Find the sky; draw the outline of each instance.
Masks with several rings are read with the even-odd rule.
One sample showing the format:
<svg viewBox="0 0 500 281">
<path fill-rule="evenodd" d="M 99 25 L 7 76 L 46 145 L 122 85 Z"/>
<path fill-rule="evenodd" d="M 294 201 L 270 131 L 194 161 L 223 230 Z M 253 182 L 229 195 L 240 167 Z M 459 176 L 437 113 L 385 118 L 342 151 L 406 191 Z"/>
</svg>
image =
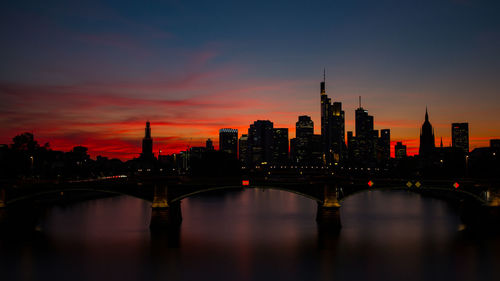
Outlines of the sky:
<svg viewBox="0 0 500 281">
<path fill-rule="evenodd" d="M 237 128 L 241 136 L 255 120 L 271 120 L 275 127 L 289 127 L 289 138 L 295 137 L 295 124 L 300 114 L 313 117 L 316 133 L 320 134 L 320 101 L 319 84 L 326 68 L 327 93 L 333 100 L 342 102 L 346 115 L 346 131 L 354 130 L 354 111 L 358 106 L 358 96 L 362 96 L 362 105 L 375 119 L 375 129 L 391 128 L 391 141 L 404 141 L 410 154 L 418 152 L 419 132 L 427 106 L 438 144 L 442 136 L 445 147 L 451 144 L 451 122 L 469 122 L 471 149 L 489 145 L 489 139 L 500 137 L 500 2 L 495 0 L 414 0 L 246 1 L 48 1 L 5 1 L 0 11 L 0 143 L 9 144 L 14 136 L 23 132 L 32 132 L 40 143 L 50 142 L 52 149 L 68 151 L 75 145 L 87 146 L 92 157 L 100 155 L 127 160 L 139 155 L 146 120 L 151 122 L 155 153 L 174 153 L 192 146 L 201 146 L 211 137 L 217 148 L 219 128 Z"/>
</svg>

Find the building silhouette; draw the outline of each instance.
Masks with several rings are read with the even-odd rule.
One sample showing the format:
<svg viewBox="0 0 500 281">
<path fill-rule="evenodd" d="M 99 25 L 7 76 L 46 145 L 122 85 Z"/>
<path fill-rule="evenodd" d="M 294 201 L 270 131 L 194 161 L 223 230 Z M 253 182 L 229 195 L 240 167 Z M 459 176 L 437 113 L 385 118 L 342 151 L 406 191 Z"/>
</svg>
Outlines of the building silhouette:
<svg viewBox="0 0 500 281">
<path fill-rule="evenodd" d="M 428 112 L 426 107 L 425 120 L 421 128 L 420 137 L 419 156 L 426 158 L 431 157 L 435 149 L 435 139 L 433 127 L 429 121 Z"/>
<path fill-rule="evenodd" d="M 372 133 L 374 126 L 374 121 L 373 116 L 369 115 L 367 110 L 364 109 L 361 105 L 361 97 L 359 97 L 359 106 L 355 111 L 355 131 L 356 137 L 363 137 L 369 139 Z"/>
<path fill-rule="evenodd" d="M 206 150 L 209 151 L 213 151 L 214 149 L 213 143 L 211 139 L 210 138 L 206 140 Z"/>
<path fill-rule="evenodd" d="M 304 164 L 310 162 L 312 155 L 312 138 L 314 134 L 314 123 L 310 116 L 299 116 L 296 125 L 296 137 L 291 140 L 291 147 L 292 161 L 293 163 Z"/>
<path fill-rule="evenodd" d="M 323 153 L 322 140 L 322 135 L 314 135 L 314 123 L 310 116 L 304 116 L 299 116 L 296 125 L 296 137 L 290 140 L 290 156 L 292 163 L 297 164 L 316 165 L 320 165 L 323 163 L 322 158 Z"/>
<path fill-rule="evenodd" d="M 273 131 L 273 123 L 268 120 L 258 120 L 251 124 L 248 130 L 248 147 L 249 159 L 247 165 L 258 165 L 270 163 L 272 161 Z"/>
<path fill-rule="evenodd" d="M 202 159 L 203 156 L 206 151 L 206 147 L 200 146 L 189 147 L 189 154 L 188 152 L 190 162 L 194 161 L 192 160 L 195 159 Z"/>
<path fill-rule="evenodd" d="M 500 139 L 491 139 L 490 142 L 490 147 L 493 148 L 500 148 Z"/>
<path fill-rule="evenodd" d="M 333 103 L 326 93 L 326 78 L 324 72 L 324 79 L 320 84 L 321 108 L 321 141 L 323 149 L 323 160 L 325 165 L 332 165 L 332 163 L 340 163 L 345 157 L 346 148 L 345 145 L 345 114 L 342 108 L 342 102 L 336 102 Z"/>
<path fill-rule="evenodd" d="M 400 160 L 405 159 L 407 156 L 407 149 L 406 145 L 403 145 L 402 142 L 397 142 L 395 146 L 395 159 Z"/>
<path fill-rule="evenodd" d="M 359 99 L 359 106 L 355 111 L 355 137 L 352 131 L 347 132 L 348 138 L 348 154 L 350 163 L 360 166 L 373 166 L 377 163 L 383 162 L 389 160 L 390 156 L 390 129 L 384 129 L 380 131 L 380 137 L 378 130 L 374 130 L 374 120 L 373 116 L 369 115 L 367 110 L 361 106 L 361 96 Z"/>
<path fill-rule="evenodd" d="M 248 134 L 242 134 L 242 135 L 239 140 L 239 158 L 240 162 L 242 162 L 244 168 L 246 168 L 248 164 L 249 166 L 250 160 L 250 156 L 248 148 Z"/>
<path fill-rule="evenodd" d="M 384 161 L 390 159 L 390 129 L 382 129 L 380 132 L 380 137 L 377 142 L 377 160 L 380 161 Z"/>
<path fill-rule="evenodd" d="M 224 128 L 219 130 L 219 150 L 224 152 L 228 154 L 232 157 L 237 158 L 238 148 L 238 129 Z"/>
<path fill-rule="evenodd" d="M 361 105 L 361 97 L 359 107 L 355 111 L 355 145 L 357 149 L 358 154 L 354 157 L 357 161 L 361 161 L 365 162 L 369 161 L 373 161 L 375 156 L 374 145 L 373 138 L 374 140 L 374 127 L 373 116 L 369 115 L 367 110 L 364 109 Z M 377 136 L 378 138 L 378 131 Z"/>
<path fill-rule="evenodd" d="M 273 128 L 273 141 L 271 149 L 272 153 L 272 164 L 286 164 L 289 159 L 289 147 L 288 128 Z"/>
<path fill-rule="evenodd" d="M 321 135 L 315 134 L 313 134 L 311 140 L 311 158 L 310 162 L 305 164 L 317 165 L 321 165 L 323 162 L 323 157 L 322 140 Z"/>
<path fill-rule="evenodd" d="M 145 135 L 142 141 L 142 152 L 140 157 L 145 160 L 150 160 L 154 158 L 153 149 L 153 140 L 151 136 L 151 132 L 150 121 L 146 121 Z"/>
<path fill-rule="evenodd" d="M 296 138 L 305 139 L 310 138 L 314 133 L 314 123 L 310 116 L 304 115 L 305 116 L 300 116 L 298 117 L 298 121 L 296 123 Z"/>
<path fill-rule="evenodd" d="M 452 131 L 452 147 L 462 149 L 465 153 L 469 153 L 469 128 L 468 123 L 452 123 L 451 129 Z"/>
</svg>

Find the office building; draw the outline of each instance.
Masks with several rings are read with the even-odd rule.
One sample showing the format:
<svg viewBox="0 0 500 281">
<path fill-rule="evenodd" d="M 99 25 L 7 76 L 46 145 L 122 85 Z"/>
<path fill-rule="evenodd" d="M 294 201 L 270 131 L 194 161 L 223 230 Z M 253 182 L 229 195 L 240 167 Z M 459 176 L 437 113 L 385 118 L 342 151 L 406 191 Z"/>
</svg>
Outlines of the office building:
<svg viewBox="0 0 500 281">
<path fill-rule="evenodd" d="M 451 125 L 452 131 L 452 147 L 462 149 L 465 153 L 469 153 L 469 128 L 468 123 L 452 123 L 452 127 Z"/>
<path fill-rule="evenodd" d="M 272 160 L 273 132 L 273 123 L 268 120 L 258 120 L 251 124 L 248 130 L 248 143 L 249 163 L 253 165 L 269 164 Z"/>
<path fill-rule="evenodd" d="M 367 110 L 362 107 L 361 102 L 361 97 L 359 97 L 359 106 L 355 111 L 355 137 L 353 132 L 349 131 L 347 135 L 349 162 L 358 166 L 373 166 L 377 163 L 386 162 L 390 157 L 390 129 L 381 129 L 379 135 L 379 130 L 374 130 L 374 120 L 373 116 L 369 115 Z"/>
<path fill-rule="evenodd" d="M 380 161 L 384 161 L 390 159 L 390 129 L 382 129 L 380 132 L 380 137 L 377 142 L 378 143 L 377 150 L 377 159 Z"/>
<path fill-rule="evenodd" d="M 331 165 L 334 163 L 340 163 L 345 157 L 345 114 L 342 109 L 342 105 L 339 101 L 333 103 L 326 93 L 326 78 L 324 72 L 324 79 L 320 84 L 321 110 L 321 135 L 323 150 L 323 160 L 325 165 Z"/>
<path fill-rule="evenodd" d="M 273 139 L 271 151 L 272 151 L 272 164 L 286 164 L 289 159 L 289 147 L 288 128 L 273 128 Z"/>
<path fill-rule="evenodd" d="M 211 139 L 210 138 L 206 140 L 206 150 L 209 151 L 213 151 L 214 149 L 213 143 Z"/>
<path fill-rule="evenodd" d="M 491 139 L 490 142 L 490 147 L 493 148 L 500 148 L 500 139 Z"/>
<path fill-rule="evenodd" d="M 239 140 L 239 159 L 244 165 L 245 168 L 248 164 L 249 166 L 250 158 L 248 147 L 248 135 L 243 133 Z"/>
<path fill-rule="evenodd" d="M 237 157 L 238 149 L 238 129 L 224 128 L 219 130 L 219 150 L 222 151 L 235 158 Z"/>
<path fill-rule="evenodd" d="M 407 150 L 406 145 L 403 145 L 402 142 L 397 142 L 395 146 L 395 157 L 398 161 L 399 160 L 403 159 L 407 157 Z"/>
<path fill-rule="evenodd" d="M 314 123 L 310 116 L 299 116 L 298 120 L 296 123 L 296 136 L 291 143 L 291 147 L 292 159 L 294 163 L 303 164 L 309 163 L 311 161 L 312 153 L 312 139 L 314 132 Z"/>
</svg>

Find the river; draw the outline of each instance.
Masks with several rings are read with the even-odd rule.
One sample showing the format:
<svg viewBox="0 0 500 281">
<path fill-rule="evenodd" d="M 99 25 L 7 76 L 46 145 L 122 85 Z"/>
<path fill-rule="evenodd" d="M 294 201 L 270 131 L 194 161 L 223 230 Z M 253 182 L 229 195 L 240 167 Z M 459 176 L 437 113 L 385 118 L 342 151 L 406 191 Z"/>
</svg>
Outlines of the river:
<svg viewBox="0 0 500 281">
<path fill-rule="evenodd" d="M 178 233 L 150 233 L 149 224 L 151 213 L 150 203 L 128 196 L 105 198 L 49 208 L 41 217 L 35 233 L 27 236 L 0 238 L 0 280 L 243 280 L 476 280 L 500 280 L 500 237 L 494 235 L 468 236 L 455 210 L 445 202 L 402 191 L 371 191 L 349 197 L 342 203 L 341 218 L 343 227 L 339 235 L 319 232 L 315 220 L 317 203 L 307 198 L 279 190 L 248 189 L 235 191 L 212 193 L 182 200 L 183 221 Z"/>
</svg>

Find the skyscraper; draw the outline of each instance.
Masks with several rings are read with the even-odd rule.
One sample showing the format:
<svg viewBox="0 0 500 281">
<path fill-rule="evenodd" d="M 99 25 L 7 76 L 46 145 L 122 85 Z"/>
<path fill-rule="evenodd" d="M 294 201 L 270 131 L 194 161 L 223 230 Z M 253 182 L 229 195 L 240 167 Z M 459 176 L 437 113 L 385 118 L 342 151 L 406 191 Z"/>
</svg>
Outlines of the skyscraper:
<svg viewBox="0 0 500 281">
<path fill-rule="evenodd" d="M 374 126 L 373 116 L 369 115 L 367 110 L 366 110 L 362 107 L 361 106 L 361 96 L 360 99 L 359 108 L 355 110 L 355 131 L 356 137 L 363 137 L 368 138 L 372 133 Z"/>
<path fill-rule="evenodd" d="M 500 148 L 500 139 L 491 139 L 490 142 L 490 147 L 493 148 Z"/>
<path fill-rule="evenodd" d="M 219 150 L 224 152 L 235 158 L 237 157 L 238 149 L 238 130 L 236 129 L 227 128 L 223 128 L 219 130 Z"/>
<path fill-rule="evenodd" d="M 406 145 L 403 145 L 402 142 L 397 142 L 397 143 L 395 146 L 395 157 L 398 161 L 399 160 L 403 159 L 407 157 L 407 152 Z"/>
<path fill-rule="evenodd" d="M 329 124 L 331 112 L 331 100 L 326 94 L 326 76 L 324 72 L 324 80 L 320 84 L 321 109 L 321 133 L 323 152 L 323 158 L 324 164 L 331 164 L 332 154 L 331 143 L 332 145 L 331 138 L 331 128 Z"/>
<path fill-rule="evenodd" d="M 373 116 L 369 115 L 367 110 L 361 107 L 361 96 L 360 98 L 359 108 L 355 110 L 355 123 L 356 145 L 359 152 L 359 157 L 356 161 L 361 161 L 366 163 L 374 160 L 376 155 L 375 149 L 375 145 L 374 140 L 378 138 L 378 131 L 374 132 L 374 127 Z M 376 136 L 373 134 L 376 133 Z"/>
<path fill-rule="evenodd" d="M 296 123 L 296 137 L 299 138 L 307 138 L 313 135 L 314 133 L 314 123 L 311 118 L 312 117 L 308 116 L 304 115 L 305 116 L 300 116 L 298 117 L 298 121 Z"/>
<path fill-rule="evenodd" d="M 239 140 L 239 160 L 243 163 L 245 167 L 249 165 L 250 165 L 250 158 L 248 147 L 248 135 L 243 133 Z"/>
<path fill-rule="evenodd" d="M 288 162 L 289 156 L 288 158 L 289 147 L 288 128 L 273 128 L 273 141 L 271 150 L 272 152 L 272 163 L 277 164 L 285 164 Z"/>
<path fill-rule="evenodd" d="M 390 159 L 390 129 L 382 129 L 380 132 L 380 137 L 378 141 L 378 152 L 377 152 L 380 157 L 379 160 L 386 160 Z"/>
<path fill-rule="evenodd" d="M 323 163 L 322 158 L 322 152 L 323 152 L 322 148 L 321 135 L 315 134 L 313 134 L 311 140 L 311 158 L 309 164 L 314 165 L 320 165 Z"/>
<path fill-rule="evenodd" d="M 209 151 L 210 151 L 214 150 L 214 148 L 212 140 L 210 138 L 206 140 L 206 150 Z"/>
<path fill-rule="evenodd" d="M 298 120 L 296 123 L 296 137 L 293 141 L 293 148 L 290 150 L 293 151 L 293 162 L 303 164 L 310 162 L 312 155 L 312 137 L 314 133 L 314 123 L 309 116 L 299 116 Z"/>
<path fill-rule="evenodd" d="M 429 121 L 428 112 L 426 107 L 425 120 L 421 128 L 420 137 L 419 156 L 423 157 L 427 157 L 431 156 L 435 149 L 435 140 L 434 131 L 430 122 Z"/>
<path fill-rule="evenodd" d="M 323 150 L 323 158 L 324 164 L 329 165 L 341 162 L 345 156 L 345 114 L 342 108 L 342 104 L 338 102 L 331 103 L 331 99 L 326 94 L 326 76 L 324 72 L 324 79 L 320 84 L 321 108 L 321 135 Z"/>
<path fill-rule="evenodd" d="M 253 165 L 259 165 L 263 163 L 268 163 L 272 161 L 273 130 L 273 123 L 268 120 L 258 120 L 251 124 L 248 133 L 248 146 L 250 158 L 249 162 Z"/>
<path fill-rule="evenodd" d="M 463 149 L 465 153 L 469 153 L 469 132 L 468 123 L 452 123 L 452 147 L 457 148 Z"/>
<path fill-rule="evenodd" d="M 353 135 L 353 132 L 348 132 L 348 144 L 349 160 L 351 164 L 366 166 L 373 166 L 378 163 L 380 164 L 390 158 L 390 129 L 384 129 L 380 130 L 380 136 L 379 134 L 379 130 L 374 130 L 374 117 L 368 114 L 368 111 L 361 106 L 361 97 L 359 97 L 359 106 L 355 111 L 355 130 L 356 136 Z"/>
<path fill-rule="evenodd" d="M 151 132 L 150 123 L 148 120 L 146 123 L 145 134 L 145 136 L 142 141 L 142 149 L 141 158 L 149 160 L 154 158 L 153 149 L 153 140 L 151 136 Z"/>
<path fill-rule="evenodd" d="M 345 157 L 346 148 L 345 139 L 345 113 L 342 109 L 342 102 L 334 102 L 332 105 L 332 114 L 330 123 L 331 129 L 331 133 L 333 152 L 333 159 L 332 159 L 334 163 L 340 163 Z"/>
</svg>

